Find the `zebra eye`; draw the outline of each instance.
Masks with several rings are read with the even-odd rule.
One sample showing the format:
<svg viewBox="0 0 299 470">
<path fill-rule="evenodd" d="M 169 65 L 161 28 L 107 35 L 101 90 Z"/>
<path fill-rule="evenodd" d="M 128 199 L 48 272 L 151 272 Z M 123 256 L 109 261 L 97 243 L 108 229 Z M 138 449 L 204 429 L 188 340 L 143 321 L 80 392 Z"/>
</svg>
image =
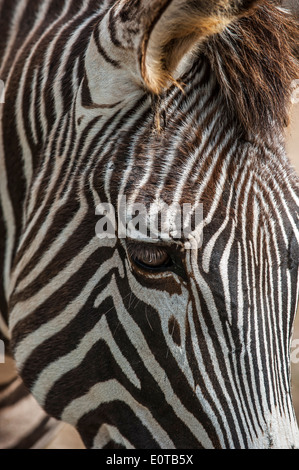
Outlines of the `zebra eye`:
<svg viewBox="0 0 299 470">
<path fill-rule="evenodd" d="M 166 249 L 149 245 L 138 245 L 134 246 L 130 245 L 128 247 L 129 254 L 133 262 L 140 267 L 145 269 L 152 270 L 161 270 L 169 268 L 172 266 L 172 260 Z"/>
</svg>

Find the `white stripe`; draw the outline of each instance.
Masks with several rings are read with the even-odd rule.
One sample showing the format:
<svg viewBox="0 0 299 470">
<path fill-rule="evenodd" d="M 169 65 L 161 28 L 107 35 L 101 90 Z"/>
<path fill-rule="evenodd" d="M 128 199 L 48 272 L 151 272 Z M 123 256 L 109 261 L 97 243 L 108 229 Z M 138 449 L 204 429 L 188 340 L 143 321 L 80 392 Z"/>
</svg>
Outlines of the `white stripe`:
<svg viewBox="0 0 299 470">
<path fill-rule="evenodd" d="M 130 443 L 128 439 L 125 438 L 115 426 L 107 425 L 109 424 L 105 424 L 101 426 L 101 427 L 98 433 L 94 439 L 92 447 L 94 449 L 101 449 L 105 447 L 110 441 L 112 441 L 117 444 L 121 445 L 127 449 L 135 449 L 135 447 Z"/>
<path fill-rule="evenodd" d="M 0 201 L 3 212 L 3 218 L 5 222 L 6 233 L 5 242 L 5 251 L 3 271 L 4 289 L 6 300 L 9 300 L 9 291 L 10 273 L 12 262 L 12 255 L 14 244 L 16 230 L 14 212 L 8 189 L 8 185 L 4 153 L 3 130 L 1 125 L 0 130 L 0 176 L 1 180 L 0 189 Z M 0 105 L 0 123 L 3 118 L 3 105 Z"/>
<path fill-rule="evenodd" d="M 230 284 L 229 259 L 235 236 L 235 225 L 232 219 L 232 227 L 231 232 L 229 238 L 222 255 L 220 262 L 219 268 L 221 279 L 223 285 L 223 289 L 225 300 L 225 305 L 229 323 L 232 324 L 231 300 L 230 291 Z"/>
<path fill-rule="evenodd" d="M 14 10 L 14 15 L 11 22 L 9 35 L 9 39 L 6 44 L 6 48 L 1 61 L 0 76 L 2 75 L 8 59 L 11 52 L 11 49 L 17 38 L 20 28 L 20 24 L 22 20 L 25 11 L 29 2 L 25 1 L 18 2 L 17 6 Z M 15 63 L 18 56 L 19 57 L 23 49 L 20 50 L 19 50 L 16 58 L 15 59 Z"/>
</svg>

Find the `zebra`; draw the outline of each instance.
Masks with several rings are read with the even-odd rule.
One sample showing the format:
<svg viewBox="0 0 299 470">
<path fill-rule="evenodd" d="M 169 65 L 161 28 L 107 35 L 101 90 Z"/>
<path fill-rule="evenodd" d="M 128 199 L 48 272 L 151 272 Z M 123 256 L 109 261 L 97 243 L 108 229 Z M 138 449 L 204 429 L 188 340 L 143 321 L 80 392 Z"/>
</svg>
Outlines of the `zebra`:
<svg viewBox="0 0 299 470">
<path fill-rule="evenodd" d="M 299 33 L 290 15 L 272 1 L 238 0 L 66 0 L 62 1 L 0 0 L 0 78 L 5 85 L 5 102 L 1 104 L 0 161 L 0 265 L 0 327 L 7 354 L 6 364 L 1 366 L 0 411 L 1 447 L 42 447 L 64 421 L 76 427 L 87 448 L 120 449 L 299 448 L 299 434 L 291 398 L 289 348 L 298 295 L 299 224 L 298 219 L 299 182 L 285 153 L 284 129 L 289 119 L 292 83 L 298 78 L 298 63 L 294 56 Z M 130 206 L 142 203 L 147 209 L 156 202 L 204 208 L 201 226 L 193 224 L 189 239 L 172 235 L 152 239 L 100 237 L 95 228 L 101 203 L 116 208 L 122 195 Z"/>
</svg>

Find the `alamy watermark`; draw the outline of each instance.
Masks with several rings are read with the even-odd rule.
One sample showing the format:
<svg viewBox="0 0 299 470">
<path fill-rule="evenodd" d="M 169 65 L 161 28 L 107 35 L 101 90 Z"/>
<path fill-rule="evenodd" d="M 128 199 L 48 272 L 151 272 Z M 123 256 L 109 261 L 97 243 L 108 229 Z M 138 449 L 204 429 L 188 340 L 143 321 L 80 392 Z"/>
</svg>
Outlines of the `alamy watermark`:
<svg viewBox="0 0 299 470">
<path fill-rule="evenodd" d="M 158 240 L 163 241 L 177 239 L 185 241 L 185 248 L 188 249 L 198 248 L 202 246 L 203 210 L 203 206 L 200 202 L 196 207 L 188 203 L 181 204 L 175 203 L 168 205 L 163 200 L 158 200 L 153 203 L 147 205 L 140 203 L 128 203 L 125 196 L 118 197 L 117 209 L 111 203 L 103 203 L 97 206 L 96 211 L 96 215 L 101 217 L 96 226 L 96 234 L 99 239 L 113 239 L 117 238 L 121 239 L 130 238 L 136 240 L 148 242 Z"/>
<path fill-rule="evenodd" d="M 4 104 L 5 102 L 5 84 L 3 80 L 0 80 L 0 104 Z"/>
</svg>

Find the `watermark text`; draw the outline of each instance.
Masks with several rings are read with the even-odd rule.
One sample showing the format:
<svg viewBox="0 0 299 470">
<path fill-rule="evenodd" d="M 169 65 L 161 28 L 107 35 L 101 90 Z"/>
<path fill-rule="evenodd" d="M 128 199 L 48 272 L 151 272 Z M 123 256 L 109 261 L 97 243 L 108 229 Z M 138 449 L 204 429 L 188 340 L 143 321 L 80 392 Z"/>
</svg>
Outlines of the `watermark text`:
<svg viewBox="0 0 299 470">
<path fill-rule="evenodd" d="M 200 248 L 202 244 L 203 214 L 203 205 L 199 203 L 195 208 L 192 204 L 186 203 L 183 204 L 175 203 L 168 205 L 163 201 L 159 200 L 148 205 L 140 203 L 128 203 L 126 197 L 124 196 L 118 198 L 118 205 L 116 210 L 111 203 L 103 203 L 97 206 L 96 211 L 96 215 L 101 217 L 97 223 L 95 230 L 96 234 L 99 239 L 121 239 L 130 238 L 135 240 L 146 241 L 184 239 L 186 249 Z"/>
</svg>

